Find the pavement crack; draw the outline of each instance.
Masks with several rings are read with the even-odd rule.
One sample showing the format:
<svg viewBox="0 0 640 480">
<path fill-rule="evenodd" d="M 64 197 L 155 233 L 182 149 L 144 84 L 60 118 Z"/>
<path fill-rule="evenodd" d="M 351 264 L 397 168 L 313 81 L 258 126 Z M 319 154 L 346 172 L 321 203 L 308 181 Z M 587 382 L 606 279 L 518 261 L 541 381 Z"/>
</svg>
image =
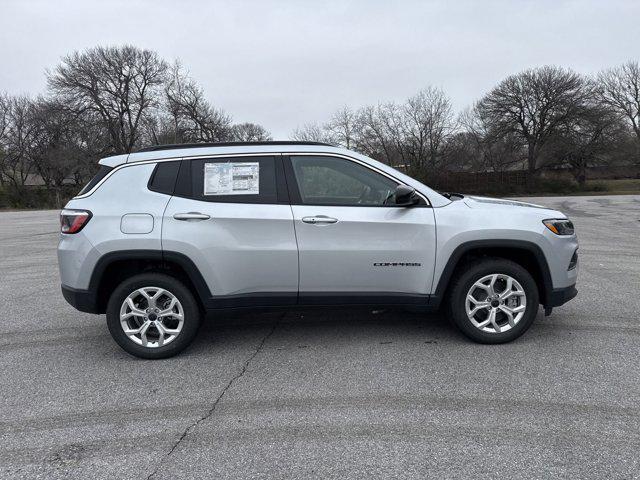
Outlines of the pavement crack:
<svg viewBox="0 0 640 480">
<path fill-rule="evenodd" d="M 211 407 L 202 416 L 198 418 L 192 423 L 186 427 L 180 436 L 173 444 L 170 449 L 165 455 L 153 471 L 147 476 L 147 480 L 153 479 L 161 467 L 164 460 L 170 457 L 177 448 L 188 435 L 197 428 L 198 425 L 211 417 L 215 412 L 217 406 L 227 392 L 233 385 L 236 381 L 243 377 L 252 361 L 262 350 L 265 344 L 275 331 L 279 322 L 284 317 L 284 313 L 277 322 L 274 323 L 269 331 L 262 339 L 250 356 L 246 359 L 238 373 L 232 377 L 215 400 Z"/>
</svg>

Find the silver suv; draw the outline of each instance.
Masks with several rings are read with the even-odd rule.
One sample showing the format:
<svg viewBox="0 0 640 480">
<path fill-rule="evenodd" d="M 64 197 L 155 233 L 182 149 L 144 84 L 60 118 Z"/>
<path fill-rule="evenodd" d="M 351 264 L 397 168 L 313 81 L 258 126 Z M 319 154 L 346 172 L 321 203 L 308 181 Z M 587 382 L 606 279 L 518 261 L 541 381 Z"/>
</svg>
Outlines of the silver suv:
<svg viewBox="0 0 640 480">
<path fill-rule="evenodd" d="M 541 303 L 547 314 L 576 295 L 578 241 L 572 224 L 563 213 L 528 203 L 439 193 L 389 166 L 354 152 L 318 143 L 272 142 L 243 144 L 204 144 L 154 147 L 135 153 L 104 158 L 97 176 L 61 211 L 61 232 L 58 253 L 63 295 L 70 304 L 82 312 L 105 313 L 112 337 L 126 352 L 149 359 L 173 356 L 191 344 L 205 311 L 244 308 L 284 308 L 326 305 L 393 306 L 427 310 L 448 306 L 448 315 L 465 335 L 482 343 L 501 343 L 515 339 L 531 326 Z"/>
</svg>

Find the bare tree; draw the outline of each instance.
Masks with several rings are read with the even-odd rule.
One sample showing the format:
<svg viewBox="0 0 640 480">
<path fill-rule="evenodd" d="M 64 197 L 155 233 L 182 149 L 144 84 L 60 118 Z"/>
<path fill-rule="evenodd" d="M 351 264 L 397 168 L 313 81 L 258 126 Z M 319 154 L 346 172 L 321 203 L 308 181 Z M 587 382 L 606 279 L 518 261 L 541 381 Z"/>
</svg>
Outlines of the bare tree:
<svg viewBox="0 0 640 480">
<path fill-rule="evenodd" d="M 366 155 L 388 164 L 403 168 L 407 166 L 404 158 L 402 158 L 403 151 L 400 147 L 402 143 L 398 120 L 399 112 L 397 105 L 390 103 L 364 107 L 358 110 L 356 114 L 355 131 L 356 147 Z"/>
<path fill-rule="evenodd" d="M 182 68 L 177 61 L 170 70 L 164 91 L 165 99 L 165 108 L 169 115 L 171 126 L 175 137 L 172 143 L 195 142 L 213 142 L 229 140 L 232 134 L 231 129 L 231 117 L 221 110 L 212 107 L 205 97 L 202 89 Z"/>
<path fill-rule="evenodd" d="M 4 182 L 10 186 L 14 194 L 18 193 L 24 186 L 33 170 L 33 165 L 29 156 L 29 149 L 35 133 L 35 126 L 31 119 L 32 103 L 29 98 L 22 96 L 8 98 L 5 112 L 6 124 L 4 128 L 3 151 L 0 157 L 0 174 L 3 178 Z"/>
<path fill-rule="evenodd" d="M 615 153 L 630 134 L 628 128 L 624 123 L 623 118 L 610 108 L 608 104 L 602 102 L 596 85 L 589 83 L 586 87 L 590 94 L 579 115 L 571 122 L 565 125 L 554 140 L 552 147 L 554 155 L 571 167 L 576 181 L 583 186 L 587 178 L 587 169 L 592 166 L 612 164 Z"/>
<path fill-rule="evenodd" d="M 531 183 L 542 167 L 541 156 L 544 148 L 557 132 L 574 119 L 581 111 L 586 97 L 583 78 L 572 71 L 557 67 L 546 66 L 541 68 L 526 71 L 508 77 L 484 97 L 476 106 L 478 113 L 487 124 L 491 125 L 493 131 L 502 136 L 512 134 L 522 139 L 527 148 L 527 166 Z"/>
<path fill-rule="evenodd" d="M 408 99 L 402 108 L 401 130 L 403 147 L 407 152 L 407 156 L 411 159 L 411 163 L 420 169 L 425 167 L 433 173 L 439 165 L 442 158 L 442 150 L 447 139 L 455 129 L 454 115 L 450 100 L 442 90 L 434 87 L 427 87 Z"/>
<path fill-rule="evenodd" d="M 95 114 L 109 133 L 114 153 L 130 153 L 139 140 L 140 129 L 145 117 L 158 102 L 160 90 L 165 78 L 167 64 L 154 52 L 130 46 L 122 47 L 96 47 L 64 57 L 62 61 L 53 71 L 48 73 L 48 84 L 51 91 L 56 95 L 77 114 Z"/>
<path fill-rule="evenodd" d="M 272 138 L 268 131 L 262 126 L 258 124 L 246 122 L 244 123 L 233 125 L 231 132 L 231 138 L 235 141 L 251 142 L 262 141 L 270 141 Z"/>
<path fill-rule="evenodd" d="M 9 103 L 10 101 L 8 95 L 5 93 L 0 93 L 0 148 L 3 144 L 3 140 L 5 136 L 8 127 L 9 121 Z"/>
<path fill-rule="evenodd" d="M 79 169 L 84 162 L 86 150 L 81 133 L 83 126 L 79 120 L 79 116 L 62 105 L 55 100 L 40 98 L 35 101 L 31 110 L 30 120 L 33 125 L 33 137 L 28 150 L 28 155 L 35 170 L 43 181 L 46 187 L 54 195 L 56 207 L 60 208 L 62 204 L 62 191 L 65 183 L 75 179 Z"/>
<path fill-rule="evenodd" d="M 357 115 L 349 107 L 345 106 L 334 113 L 324 128 L 328 132 L 328 136 L 337 144 L 349 149 L 354 147 L 356 143 L 357 125 Z"/>
<path fill-rule="evenodd" d="M 449 137 L 455 131 L 455 123 L 451 103 L 442 90 L 431 87 L 422 90 L 401 105 L 391 102 L 362 108 L 356 114 L 352 130 L 353 144 L 365 153 L 386 163 L 415 171 L 426 170 L 435 171 L 444 159 L 443 150 Z M 337 118 L 344 118 L 346 114 L 342 113 Z"/>
<path fill-rule="evenodd" d="M 357 119 L 355 124 L 358 147 L 364 154 L 388 164 L 392 164 L 391 151 L 389 143 L 381 117 L 381 105 L 376 106 L 368 106 L 360 108 L 356 113 Z"/>
<path fill-rule="evenodd" d="M 612 109 L 628 121 L 636 135 L 639 143 L 640 141 L 640 64 L 636 61 L 629 61 L 624 65 L 601 72 L 597 78 L 599 88 L 598 91 L 601 101 Z"/>
<path fill-rule="evenodd" d="M 296 141 L 311 142 L 321 142 L 325 143 L 336 144 L 335 140 L 331 136 L 322 125 L 314 123 L 309 123 L 295 129 L 291 135 L 291 138 Z"/>
<path fill-rule="evenodd" d="M 297 128 L 292 134 L 293 139 L 299 141 L 313 141 L 327 143 L 348 148 L 353 148 L 357 141 L 358 115 L 349 108 L 345 106 L 334 113 L 326 124 L 309 123 Z"/>
<path fill-rule="evenodd" d="M 442 89 L 427 87 L 402 103 L 390 102 L 354 109 L 344 105 L 324 123 L 308 123 L 292 132 L 293 140 L 318 141 L 354 149 L 388 164 L 437 181 L 437 174 L 444 169 L 500 172 L 526 164 L 531 182 L 542 169 L 553 163 L 571 167 L 578 183 L 584 183 L 589 166 L 637 162 L 640 145 L 640 64 L 636 61 L 602 72 L 591 82 L 570 70 L 550 66 L 529 70 L 507 77 L 464 114 L 455 119 L 451 102 Z M 50 95 L 34 100 L 0 94 L 0 184 L 17 199 L 26 198 L 24 186 L 34 172 L 60 203 L 69 182 L 84 183 L 94 172 L 97 158 L 116 153 L 125 153 L 145 144 L 229 141 L 264 141 L 272 138 L 263 126 L 251 122 L 233 124 L 230 115 L 210 104 L 201 88 L 177 62 L 170 66 L 155 53 L 130 46 L 118 47 L 97 47 L 64 57 L 56 68 L 47 73 Z"/>
<path fill-rule="evenodd" d="M 100 118 L 96 115 L 85 115 L 75 117 L 77 128 L 77 141 L 82 152 L 73 171 L 73 176 L 77 185 L 83 185 L 94 175 L 98 168 L 97 159 L 107 156 L 112 154 L 111 138 L 108 132 L 104 129 Z M 58 102 L 57 98 L 52 100 Z"/>
<path fill-rule="evenodd" d="M 502 172 L 519 164 L 527 156 L 523 154 L 523 145 L 520 139 L 512 133 L 505 134 L 495 130 L 491 124 L 487 123 L 488 119 L 479 114 L 477 107 L 473 107 L 463 112 L 459 118 L 459 123 L 463 129 L 462 137 L 458 136 L 458 144 L 462 141 L 470 143 L 467 149 L 470 155 L 467 163 L 472 171 L 478 172 L 485 171 Z"/>
<path fill-rule="evenodd" d="M 9 121 L 9 97 L 4 93 L 0 93 L 0 185 L 4 185 L 5 181 L 3 173 L 3 164 L 4 166 L 6 152 L 5 138 L 8 129 Z"/>
<path fill-rule="evenodd" d="M 130 46 L 118 47 L 98 47 L 64 57 L 56 68 L 47 73 L 49 94 L 34 100 L 0 94 L 0 183 L 10 194 L 9 200 L 15 204 L 33 204 L 34 195 L 25 195 L 25 186 L 30 178 L 42 182 L 59 206 L 68 191 L 67 185 L 84 183 L 95 173 L 97 157 L 129 152 L 146 143 L 214 142 L 227 140 L 258 141 L 271 139 L 270 134 L 264 127 L 250 122 L 232 125 L 231 117 L 208 102 L 201 87 L 176 63 L 171 67 L 153 52 Z"/>
<path fill-rule="evenodd" d="M 384 145 L 385 155 L 388 159 L 389 164 L 403 167 L 409 169 L 414 167 L 414 159 L 408 154 L 410 153 L 406 147 L 405 136 L 405 113 L 400 105 L 393 102 L 389 102 L 384 104 L 379 104 L 373 111 L 373 122 L 368 126 L 371 132 L 375 132 L 379 142 Z"/>
</svg>

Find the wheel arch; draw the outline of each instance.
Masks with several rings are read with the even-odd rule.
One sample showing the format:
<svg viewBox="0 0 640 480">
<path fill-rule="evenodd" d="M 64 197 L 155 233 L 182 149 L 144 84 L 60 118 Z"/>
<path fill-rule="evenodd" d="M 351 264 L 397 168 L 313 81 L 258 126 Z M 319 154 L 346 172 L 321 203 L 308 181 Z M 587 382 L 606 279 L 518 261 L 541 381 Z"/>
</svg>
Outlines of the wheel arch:
<svg viewBox="0 0 640 480">
<path fill-rule="evenodd" d="M 541 304 L 546 305 L 552 295 L 552 279 L 547 260 L 541 248 L 533 242 L 521 240 L 495 239 L 479 240 L 465 242 L 457 246 L 449 258 L 437 282 L 435 292 L 431 297 L 430 303 L 435 307 L 439 306 L 447 295 L 452 279 L 456 273 L 472 260 L 484 257 L 493 257 L 504 258 L 518 263 L 530 272 L 537 284 Z"/>
<path fill-rule="evenodd" d="M 144 250 L 128 250 L 107 253 L 100 258 L 94 268 L 90 281 L 88 290 L 96 297 L 94 301 L 95 307 L 93 313 L 105 313 L 110 294 L 116 286 L 127 278 L 139 273 L 152 272 L 164 273 L 173 276 L 185 284 L 193 293 L 201 308 L 204 308 L 205 302 L 211 295 L 208 287 L 201 273 L 191 259 L 181 253 L 168 251 Z"/>
</svg>

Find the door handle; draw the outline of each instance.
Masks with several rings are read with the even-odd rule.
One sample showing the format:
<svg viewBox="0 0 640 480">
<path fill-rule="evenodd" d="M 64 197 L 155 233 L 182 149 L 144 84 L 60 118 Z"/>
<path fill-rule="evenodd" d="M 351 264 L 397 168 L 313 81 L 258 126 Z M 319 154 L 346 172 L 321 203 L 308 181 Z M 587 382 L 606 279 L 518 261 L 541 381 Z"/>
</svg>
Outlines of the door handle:
<svg viewBox="0 0 640 480">
<path fill-rule="evenodd" d="M 311 216 L 303 217 L 302 220 L 304 223 L 313 224 L 317 224 L 324 225 L 337 223 L 339 221 L 335 218 L 330 217 L 323 215 L 318 215 L 316 216 Z"/>
<path fill-rule="evenodd" d="M 207 220 L 211 218 L 209 215 L 196 212 L 189 212 L 185 213 L 177 213 L 173 215 L 173 219 L 184 221 L 198 221 Z"/>
</svg>

